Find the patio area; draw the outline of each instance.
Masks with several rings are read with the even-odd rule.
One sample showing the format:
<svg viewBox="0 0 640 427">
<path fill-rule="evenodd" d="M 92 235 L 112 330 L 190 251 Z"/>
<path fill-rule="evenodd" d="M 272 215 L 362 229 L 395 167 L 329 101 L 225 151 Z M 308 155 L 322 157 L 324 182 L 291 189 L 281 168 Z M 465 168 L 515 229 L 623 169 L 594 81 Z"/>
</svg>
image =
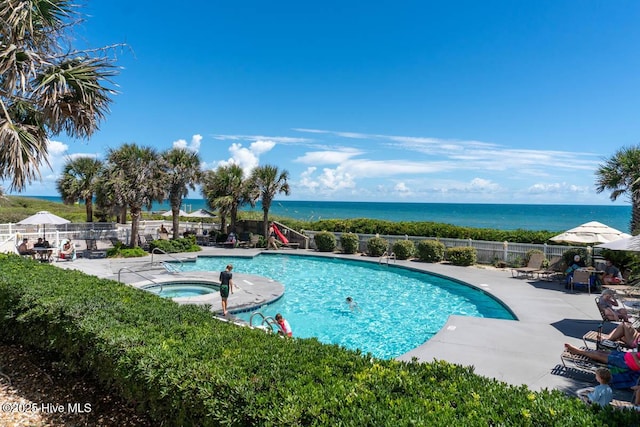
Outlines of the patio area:
<svg viewBox="0 0 640 427">
<path fill-rule="evenodd" d="M 429 341 L 398 358 L 404 360 L 430 361 L 437 359 L 463 365 L 474 365 L 476 374 L 497 379 L 513 385 L 527 385 L 531 390 L 556 389 L 569 393 L 579 388 L 594 385 L 594 376 L 576 371 L 563 369 L 560 359 L 564 342 L 581 347 L 583 333 L 598 328 L 602 321 L 594 300 L 594 296 L 586 293 L 572 293 L 566 290 L 563 283 L 513 278 L 509 269 L 498 269 L 483 266 L 469 267 L 460 267 L 444 264 L 433 264 L 410 261 L 396 261 L 397 265 L 450 277 L 468 283 L 498 298 L 517 316 L 517 321 L 457 316 L 450 316 L 445 326 Z M 96 276 L 118 280 L 119 272 L 121 281 L 134 284 L 142 279 L 136 275 L 125 272 L 150 261 L 143 259 L 79 259 L 71 263 L 57 263 L 57 267 L 77 269 Z M 379 259 L 357 255 L 328 254 L 304 250 L 295 251 L 281 250 L 292 255 L 314 255 L 363 260 L 377 263 Z M 202 252 L 183 254 L 186 259 L 201 255 L 229 255 L 229 249 L 204 247 Z M 615 391 L 615 399 L 629 400 L 632 393 L 625 391 Z M 255 255 L 261 251 L 254 249 L 244 249 L 233 255 Z M 162 271 L 157 275 L 175 278 L 179 274 Z M 234 302 L 231 298 L 228 305 L 232 311 Z M 163 258 L 156 255 L 158 262 Z M 238 295 L 239 302 L 243 295 Z"/>
</svg>

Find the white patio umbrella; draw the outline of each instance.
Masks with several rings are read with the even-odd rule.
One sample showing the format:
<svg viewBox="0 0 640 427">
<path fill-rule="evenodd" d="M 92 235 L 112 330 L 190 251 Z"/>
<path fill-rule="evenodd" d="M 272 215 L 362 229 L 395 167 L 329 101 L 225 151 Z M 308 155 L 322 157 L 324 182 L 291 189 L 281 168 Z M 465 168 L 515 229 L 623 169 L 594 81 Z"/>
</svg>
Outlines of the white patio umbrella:
<svg viewBox="0 0 640 427">
<path fill-rule="evenodd" d="M 631 237 L 630 235 L 596 221 L 592 221 L 566 231 L 549 239 L 552 241 L 574 244 L 598 244 L 612 242 L 621 239 Z"/>
<path fill-rule="evenodd" d="M 162 212 L 162 217 L 163 216 L 167 217 L 172 216 L 172 212 L 173 211 L 169 210 L 163 213 Z M 178 215 L 179 216 L 188 216 L 187 212 L 186 212 L 183 210 L 179 210 Z"/>
<path fill-rule="evenodd" d="M 22 220 L 17 223 L 19 225 L 43 225 L 43 236 L 45 235 L 46 225 L 53 225 L 66 224 L 71 222 L 64 218 L 58 216 L 47 211 L 40 211 L 35 214 L 28 217 Z"/>
<path fill-rule="evenodd" d="M 597 245 L 594 247 L 597 248 L 614 250 L 629 251 L 640 251 L 640 235 L 620 239 L 610 242 Z"/>
<path fill-rule="evenodd" d="M 216 216 L 212 213 L 204 209 L 199 209 L 197 210 L 192 212 L 186 215 L 187 217 L 206 218 L 211 218 Z"/>
</svg>

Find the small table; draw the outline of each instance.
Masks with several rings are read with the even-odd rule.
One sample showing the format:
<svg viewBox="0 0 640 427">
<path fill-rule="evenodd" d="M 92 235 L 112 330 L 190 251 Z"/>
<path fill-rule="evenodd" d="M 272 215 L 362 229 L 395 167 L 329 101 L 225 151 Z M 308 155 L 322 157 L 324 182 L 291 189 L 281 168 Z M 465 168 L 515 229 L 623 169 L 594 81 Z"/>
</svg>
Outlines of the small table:
<svg viewBox="0 0 640 427">
<path fill-rule="evenodd" d="M 39 260 L 43 262 L 51 262 L 53 253 L 54 252 L 54 248 L 48 247 L 34 247 L 33 249 L 36 253 Z"/>
</svg>

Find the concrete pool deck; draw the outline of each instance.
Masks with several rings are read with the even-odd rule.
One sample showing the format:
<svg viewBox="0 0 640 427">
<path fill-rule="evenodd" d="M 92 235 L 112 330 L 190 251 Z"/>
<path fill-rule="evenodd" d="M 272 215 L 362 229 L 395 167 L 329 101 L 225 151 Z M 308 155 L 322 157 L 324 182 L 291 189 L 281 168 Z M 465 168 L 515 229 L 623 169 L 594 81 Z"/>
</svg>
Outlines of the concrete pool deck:
<svg viewBox="0 0 640 427">
<path fill-rule="evenodd" d="M 579 388 L 594 384 L 594 377 L 562 369 L 560 357 L 565 342 L 579 346 L 583 345 L 582 336 L 586 331 L 597 329 L 602 321 L 594 300 L 597 294 L 571 293 L 564 289 L 563 283 L 513 278 L 510 269 L 496 269 L 489 267 L 460 267 L 444 264 L 434 264 L 409 261 L 391 261 L 390 266 L 396 265 L 445 276 L 467 283 L 481 289 L 502 301 L 518 317 L 517 321 L 459 316 L 450 316 L 444 327 L 430 340 L 397 359 L 408 361 L 414 358 L 420 361 L 445 360 L 452 363 L 474 366 L 476 374 L 500 380 L 513 385 L 527 385 L 531 390 L 556 389 L 569 393 Z M 60 268 L 77 269 L 99 277 L 117 280 L 119 274 L 122 282 L 139 286 L 144 280 L 138 274 L 128 271 L 151 261 L 148 257 L 144 259 L 78 259 L 73 262 L 53 263 Z M 240 285 L 238 291 L 229 297 L 229 311 L 253 304 L 259 305 L 278 293 L 274 287 L 266 287 L 261 291 L 260 286 L 276 286 L 274 281 L 267 279 L 258 286 L 245 285 L 244 278 L 255 284 L 255 277 L 245 278 L 235 271 L 234 278 Z M 186 259 L 209 255 L 228 256 L 253 256 L 263 251 L 254 249 L 231 249 L 204 247 L 202 252 L 165 256 L 154 255 L 154 261 L 179 258 Z M 217 281 L 218 272 L 193 274 L 170 273 L 163 269 L 156 269 L 144 274 L 163 281 L 179 280 L 189 275 Z M 289 255 L 311 255 L 363 260 L 377 263 L 379 259 L 357 255 L 327 254 L 304 250 L 278 250 Z M 616 398 L 628 400 L 631 394 L 625 391 L 616 391 Z M 217 292 L 210 301 L 214 309 L 221 306 Z"/>
</svg>

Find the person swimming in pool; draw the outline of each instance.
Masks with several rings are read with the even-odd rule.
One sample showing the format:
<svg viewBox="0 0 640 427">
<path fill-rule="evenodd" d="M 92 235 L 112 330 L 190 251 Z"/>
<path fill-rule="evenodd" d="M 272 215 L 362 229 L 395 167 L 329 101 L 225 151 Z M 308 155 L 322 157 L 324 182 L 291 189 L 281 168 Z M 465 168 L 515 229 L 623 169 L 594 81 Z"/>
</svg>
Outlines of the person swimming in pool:
<svg viewBox="0 0 640 427">
<path fill-rule="evenodd" d="M 355 311 L 356 310 L 361 311 L 361 309 L 356 301 L 354 301 L 352 297 L 348 296 L 349 297 L 346 297 L 345 303 L 348 304 L 349 307 L 351 311 Z"/>
</svg>

